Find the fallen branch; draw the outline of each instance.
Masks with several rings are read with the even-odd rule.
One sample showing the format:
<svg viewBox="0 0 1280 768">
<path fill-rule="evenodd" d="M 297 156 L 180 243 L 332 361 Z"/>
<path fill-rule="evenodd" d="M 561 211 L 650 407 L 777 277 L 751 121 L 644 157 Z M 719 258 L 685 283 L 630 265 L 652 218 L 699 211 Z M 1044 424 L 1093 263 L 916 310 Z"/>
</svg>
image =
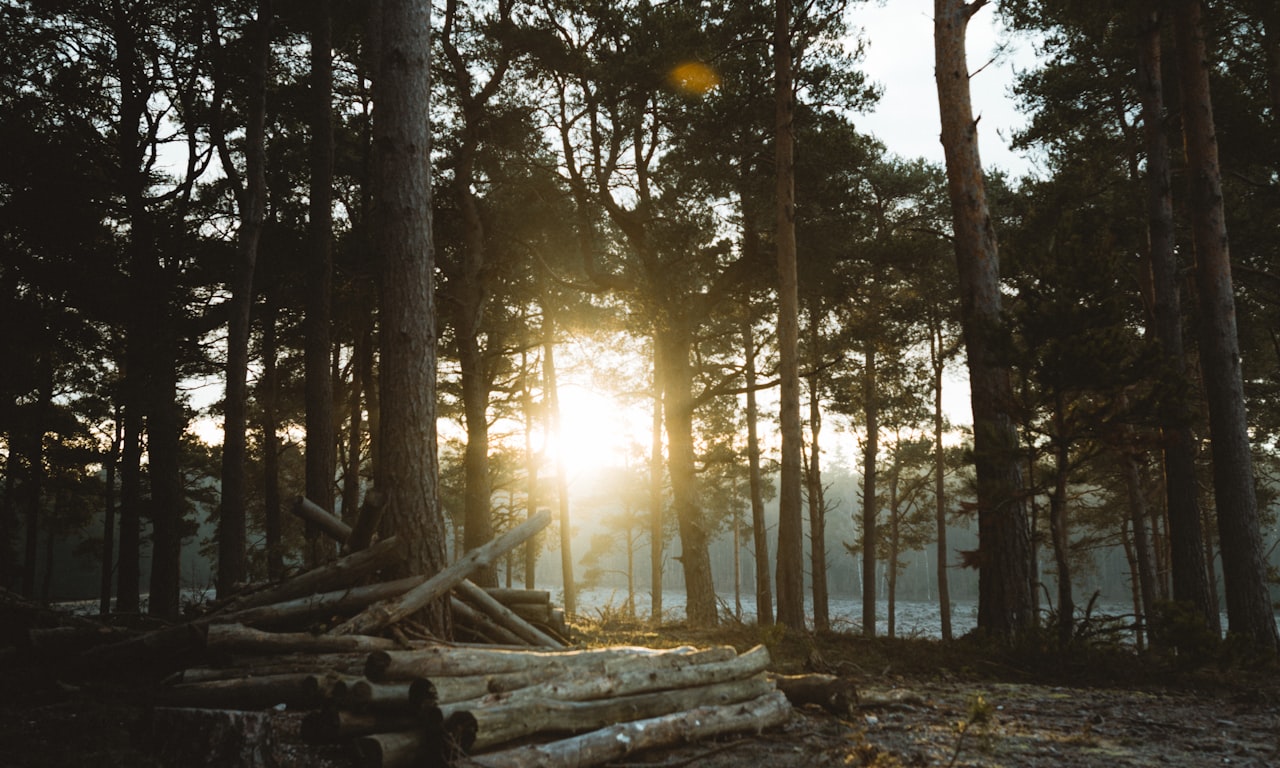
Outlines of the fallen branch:
<svg viewBox="0 0 1280 768">
<path fill-rule="evenodd" d="M 852 681 L 834 676 L 822 674 L 804 674 L 792 676 L 779 675 L 771 676 L 778 689 L 782 691 L 794 706 L 802 706 L 806 704 L 816 704 L 837 717 L 850 718 L 859 706 L 858 692 Z"/>
</svg>

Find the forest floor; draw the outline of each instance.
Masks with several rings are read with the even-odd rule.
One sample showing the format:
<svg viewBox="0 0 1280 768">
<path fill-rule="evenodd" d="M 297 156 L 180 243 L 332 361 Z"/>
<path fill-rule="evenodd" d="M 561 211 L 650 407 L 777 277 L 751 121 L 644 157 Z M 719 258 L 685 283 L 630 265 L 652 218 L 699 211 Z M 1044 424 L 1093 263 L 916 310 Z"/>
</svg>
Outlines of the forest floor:
<svg viewBox="0 0 1280 768">
<path fill-rule="evenodd" d="M 970 640 L 871 639 L 845 634 L 787 635 L 778 630 L 733 625 L 714 631 L 696 631 L 676 625 L 656 631 L 639 626 L 598 625 L 583 628 L 582 640 L 591 645 L 733 645 L 740 651 L 764 642 L 772 651 L 774 671 L 786 674 L 817 672 L 840 675 L 856 683 L 860 699 L 857 709 L 840 718 L 815 707 L 798 708 L 788 725 L 765 733 L 635 755 L 614 766 L 807 768 L 811 766 L 966 766 L 970 768 L 1005 766 L 1280 766 L 1280 670 L 1274 660 L 1217 662 L 1193 667 L 1181 661 L 1140 656 L 1116 648 L 1062 653 L 1047 650 L 997 651 Z M 136 684 L 67 681 L 42 664 L 14 663 L 12 658 L 0 662 L 0 768 L 160 766 L 145 736 L 146 691 Z M 342 765 L 313 757 L 299 759 L 296 765 Z"/>
</svg>

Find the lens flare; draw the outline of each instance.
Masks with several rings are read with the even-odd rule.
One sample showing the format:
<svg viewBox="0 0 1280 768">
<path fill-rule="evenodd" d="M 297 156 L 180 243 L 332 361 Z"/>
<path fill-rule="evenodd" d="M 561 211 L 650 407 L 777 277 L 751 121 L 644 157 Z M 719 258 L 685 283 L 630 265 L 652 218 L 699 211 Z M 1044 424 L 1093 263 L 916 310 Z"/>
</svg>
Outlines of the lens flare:
<svg viewBox="0 0 1280 768">
<path fill-rule="evenodd" d="M 670 71 L 668 80 L 677 91 L 691 95 L 704 96 L 720 84 L 720 78 L 717 72 L 707 64 L 695 61 L 680 63 Z"/>
</svg>

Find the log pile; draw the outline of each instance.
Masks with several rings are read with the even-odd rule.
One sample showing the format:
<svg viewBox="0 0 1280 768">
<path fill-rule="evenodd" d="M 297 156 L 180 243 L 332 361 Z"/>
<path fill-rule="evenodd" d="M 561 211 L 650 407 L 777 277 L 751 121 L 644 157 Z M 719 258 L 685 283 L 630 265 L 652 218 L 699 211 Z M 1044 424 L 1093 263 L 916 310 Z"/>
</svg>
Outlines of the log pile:
<svg viewBox="0 0 1280 768">
<path fill-rule="evenodd" d="M 339 748 L 366 766 L 447 765 L 457 761 L 486 766 L 597 765 L 634 751 L 738 732 L 759 731 L 787 720 L 792 705 L 766 670 L 770 656 L 762 646 L 740 654 L 730 647 L 661 649 L 635 648 L 571 649 L 564 620 L 545 591 L 484 589 L 467 580 L 476 570 L 499 559 L 549 523 L 549 512 L 534 517 L 431 576 L 375 581 L 402 555 L 394 537 L 350 551 L 354 531 L 304 499 L 294 509 L 349 549 L 341 559 L 277 584 L 246 591 L 192 621 L 84 649 L 78 656 L 83 669 L 130 669 L 141 663 L 167 663 L 170 672 L 153 699 L 152 732 L 154 742 L 181 750 L 181 744 L 223 744 L 219 764 L 259 765 L 282 762 L 271 745 L 291 733 L 320 750 Z M 410 618 L 425 605 L 443 597 L 450 601 L 456 635 L 478 642 L 456 643 L 433 637 Z M 168 752 L 165 759 L 190 765 L 211 764 L 198 747 L 196 754 Z"/>
</svg>

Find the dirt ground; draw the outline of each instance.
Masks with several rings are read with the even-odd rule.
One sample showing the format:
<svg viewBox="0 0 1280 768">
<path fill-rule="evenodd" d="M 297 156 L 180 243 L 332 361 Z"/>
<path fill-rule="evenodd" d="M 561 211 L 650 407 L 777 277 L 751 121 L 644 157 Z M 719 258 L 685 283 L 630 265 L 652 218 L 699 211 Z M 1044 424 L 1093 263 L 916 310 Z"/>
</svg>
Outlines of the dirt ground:
<svg viewBox="0 0 1280 768">
<path fill-rule="evenodd" d="M 749 628 L 724 629 L 716 633 L 690 632 L 674 627 L 655 632 L 598 633 L 586 639 L 592 644 L 730 644 L 743 650 L 762 641 L 770 647 L 776 671 L 788 674 L 809 671 L 837 674 L 855 682 L 860 697 L 857 707 L 839 717 L 814 706 L 800 707 L 785 727 L 761 733 L 630 756 L 614 766 L 749 766 L 789 768 L 816 766 L 1055 766 L 1280 766 L 1280 676 L 1274 662 L 1194 668 L 1126 653 L 1020 654 L 998 653 L 964 641 L 952 644 L 918 640 L 873 640 L 845 635 L 791 636 Z M 61 679 L 52 669 L 12 655 L 0 659 L 0 768 L 157 766 L 167 763 L 155 753 L 156 735 L 147 728 L 146 686 Z M 344 755 L 303 750 L 270 755 L 266 765 L 342 766 Z"/>
</svg>

